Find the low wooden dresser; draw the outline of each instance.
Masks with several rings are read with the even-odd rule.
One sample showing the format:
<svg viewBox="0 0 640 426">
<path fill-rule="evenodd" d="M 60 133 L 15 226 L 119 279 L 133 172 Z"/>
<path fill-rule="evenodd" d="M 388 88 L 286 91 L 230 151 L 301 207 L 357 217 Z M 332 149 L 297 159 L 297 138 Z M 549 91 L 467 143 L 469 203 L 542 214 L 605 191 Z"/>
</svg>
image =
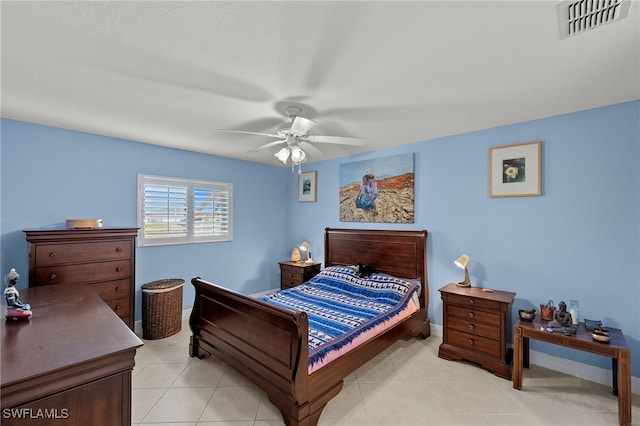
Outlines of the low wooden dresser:
<svg viewBox="0 0 640 426">
<path fill-rule="evenodd" d="M 443 341 L 439 348 L 439 357 L 450 360 L 467 360 L 478 364 L 497 375 L 507 379 L 511 379 L 511 353 L 507 348 L 507 333 L 511 325 L 511 307 L 516 293 L 495 290 L 491 293 L 475 287 L 461 287 L 454 284 L 449 284 L 439 289 L 443 303 Z"/>
<path fill-rule="evenodd" d="M 285 289 L 297 286 L 309 280 L 320 272 L 321 262 L 295 262 L 287 261 L 279 263 L 281 272 L 281 289 Z"/>
<path fill-rule="evenodd" d="M 136 351 L 143 343 L 114 313 L 98 295 L 85 286 L 53 285 L 20 290 L 20 300 L 31 305 L 33 314 L 29 320 L 12 321 L 1 319 L 2 354 L 0 372 L 0 401 L 3 426 L 18 425 L 75 426 L 98 425 L 131 425 L 131 376 Z"/>
<path fill-rule="evenodd" d="M 135 257 L 135 239 L 137 235 L 137 228 L 93 228 L 91 229 L 65 229 L 25 230 L 26 236 L 29 246 L 29 287 L 35 287 L 49 285 L 89 285 L 132 330 L 134 326 Z"/>
</svg>

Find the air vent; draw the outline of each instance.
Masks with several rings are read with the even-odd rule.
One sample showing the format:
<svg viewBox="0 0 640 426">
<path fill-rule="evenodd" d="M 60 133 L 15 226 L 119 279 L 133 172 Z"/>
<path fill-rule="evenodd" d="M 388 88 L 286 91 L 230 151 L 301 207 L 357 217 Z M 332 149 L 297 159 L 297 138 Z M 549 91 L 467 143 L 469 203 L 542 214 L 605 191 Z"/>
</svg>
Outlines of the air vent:
<svg viewBox="0 0 640 426">
<path fill-rule="evenodd" d="M 560 33 L 561 40 L 596 28 L 608 23 L 615 22 L 628 16 L 631 1 L 627 0 L 574 0 L 559 3 Z"/>
</svg>

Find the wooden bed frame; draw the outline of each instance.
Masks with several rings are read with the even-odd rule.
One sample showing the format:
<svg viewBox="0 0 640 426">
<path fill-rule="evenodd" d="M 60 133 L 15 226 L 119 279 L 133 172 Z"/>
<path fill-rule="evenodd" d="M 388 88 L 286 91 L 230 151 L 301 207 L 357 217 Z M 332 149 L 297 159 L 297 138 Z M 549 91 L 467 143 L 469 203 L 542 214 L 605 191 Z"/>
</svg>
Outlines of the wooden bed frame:
<svg viewBox="0 0 640 426">
<path fill-rule="evenodd" d="M 421 278 L 423 287 L 420 296 L 420 310 L 397 325 L 310 374 L 308 372 L 308 319 L 304 312 L 291 312 L 206 282 L 197 277 L 192 279 L 196 294 L 190 321 L 191 334 L 189 354 L 200 358 L 213 354 L 255 383 L 267 393 L 271 402 L 280 410 L 286 425 L 316 425 L 323 409 L 329 400 L 338 394 L 342 388 L 344 378 L 398 340 L 408 335 L 426 337 L 431 333 L 427 310 L 429 289 L 427 282 L 426 249 L 427 231 L 366 230 L 325 228 L 325 267 L 361 263 L 371 265 L 378 271 L 405 278 Z"/>
</svg>

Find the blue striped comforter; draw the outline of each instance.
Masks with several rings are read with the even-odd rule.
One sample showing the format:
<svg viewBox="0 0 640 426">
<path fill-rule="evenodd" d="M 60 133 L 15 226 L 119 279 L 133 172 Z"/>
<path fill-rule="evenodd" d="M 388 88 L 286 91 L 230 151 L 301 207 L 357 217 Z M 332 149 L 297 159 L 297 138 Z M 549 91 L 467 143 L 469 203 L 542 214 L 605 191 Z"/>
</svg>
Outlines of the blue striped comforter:
<svg viewBox="0 0 640 426">
<path fill-rule="evenodd" d="M 370 278 L 360 278 L 354 274 L 354 266 L 334 266 L 325 269 L 316 276 L 302 285 L 262 296 L 261 300 L 289 310 L 306 312 L 309 322 L 309 365 L 322 360 L 329 351 L 340 348 L 349 343 L 360 334 L 394 317 L 406 307 L 410 299 L 420 293 L 420 280 L 407 280 L 376 272 Z"/>
</svg>

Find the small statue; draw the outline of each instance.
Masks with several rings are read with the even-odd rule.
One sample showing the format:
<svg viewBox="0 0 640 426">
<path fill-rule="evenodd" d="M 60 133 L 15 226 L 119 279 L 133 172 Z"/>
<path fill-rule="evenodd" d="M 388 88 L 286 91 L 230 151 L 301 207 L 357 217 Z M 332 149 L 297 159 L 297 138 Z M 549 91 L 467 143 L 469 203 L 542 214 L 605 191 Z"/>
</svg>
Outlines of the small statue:
<svg viewBox="0 0 640 426">
<path fill-rule="evenodd" d="M 7 287 L 4 292 L 4 296 L 7 304 L 7 308 L 6 319 L 19 319 L 31 317 L 32 313 L 30 305 L 22 302 L 19 299 L 19 292 L 15 287 L 19 278 L 19 274 L 12 267 L 10 271 L 4 278 Z"/>
<path fill-rule="evenodd" d="M 555 320 L 563 327 L 571 326 L 572 322 L 571 314 L 567 310 L 567 306 L 565 302 L 561 301 L 558 306 L 558 309 L 555 314 Z"/>
<path fill-rule="evenodd" d="M 577 328 L 572 325 L 572 318 L 570 313 L 566 309 L 567 307 L 565 302 L 561 301 L 558 306 L 558 311 L 557 309 L 554 315 L 554 319 L 548 323 L 548 327 L 551 329 L 560 331 L 567 336 L 575 335 L 577 332 Z"/>
</svg>

